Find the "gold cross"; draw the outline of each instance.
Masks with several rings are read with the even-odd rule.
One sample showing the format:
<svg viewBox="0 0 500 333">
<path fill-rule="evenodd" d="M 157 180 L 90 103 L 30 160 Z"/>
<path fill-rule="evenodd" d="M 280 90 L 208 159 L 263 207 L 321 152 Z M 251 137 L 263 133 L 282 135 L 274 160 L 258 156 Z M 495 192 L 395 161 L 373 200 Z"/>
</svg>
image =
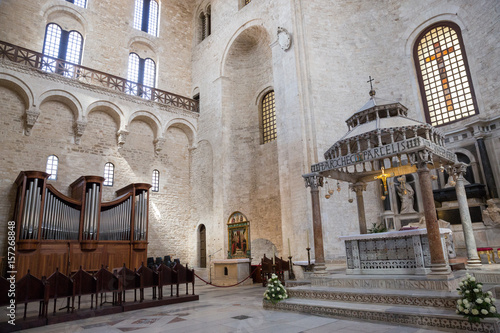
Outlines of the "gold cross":
<svg viewBox="0 0 500 333">
<path fill-rule="evenodd" d="M 385 173 L 385 168 L 383 167 L 380 169 L 382 170 L 382 174 L 378 176 L 374 176 L 374 179 L 381 179 L 383 183 L 384 187 L 384 194 L 386 195 L 388 194 L 387 187 L 387 178 L 394 177 L 395 175 L 394 173 L 388 174 L 389 173 Z"/>
</svg>

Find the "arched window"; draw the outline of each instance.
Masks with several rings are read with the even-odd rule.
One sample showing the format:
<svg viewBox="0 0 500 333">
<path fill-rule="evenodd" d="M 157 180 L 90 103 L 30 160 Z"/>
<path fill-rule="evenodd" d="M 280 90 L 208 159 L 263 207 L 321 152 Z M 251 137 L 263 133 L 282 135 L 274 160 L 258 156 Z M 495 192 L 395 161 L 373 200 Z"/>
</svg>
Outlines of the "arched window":
<svg viewBox="0 0 500 333">
<path fill-rule="evenodd" d="M 105 164 L 104 171 L 104 177 L 105 179 L 103 185 L 106 186 L 113 186 L 114 180 L 114 165 L 111 163 L 109 162 Z"/>
<path fill-rule="evenodd" d="M 49 175 L 48 180 L 55 180 L 57 179 L 58 161 L 58 157 L 54 155 L 50 155 L 47 160 L 46 169 L 46 173 L 50 174 L 50 177 Z"/>
<path fill-rule="evenodd" d="M 134 21 L 134 28 L 148 33 L 152 35 L 157 36 L 158 20 L 158 3 L 154 0 L 136 0 L 135 4 Z"/>
<path fill-rule="evenodd" d="M 64 30 L 58 25 L 54 23 L 47 24 L 43 50 L 43 54 L 55 58 L 61 59 L 74 64 L 80 64 L 83 41 L 82 35 L 76 31 L 68 31 Z M 66 63 L 57 65 L 56 61 L 45 56 L 43 59 L 42 69 L 46 71 L 61 74 L 70 77 L 73 75 L 74 70 L 74 66 Z"/>
<path fill-rule="evenodd" d="M 155 80 L 156 68 L 155 63 L 152 59 L 148 58 L 144 59 L 140 58 L 136 53 L 129 53 L 128 72 L 128 80 L 138 84 L 146 86 L 147 87 L 140 87 L 134 84 L 129 84 L 128 93 L 139 96 L 149 99 L 151 98 L 151 88 L 155 86 Z"/>
<path fill-rule="evenodd" d="M 261 105 L 261 115 L 262 137 L 262 143 L 271 142 L 277 138 L 276 123 L 275 100 L 275 95 L 274 91 L 270 91 L 263 97 Z"/>
<path fill-rule="evenodd" d="M 252 0 L 245 0 L 244 3 L 245 1 L 245 5 L 249 4 L 251 1 Z"/>
<path fill-rule="evenodd" d="M 86 2 L 88 1 L 84 0 L 67 0 L 65 1 L 70 2 L 74 4 L 83 8 L 86 8 Z"/>
<path fill-rule="evenodd" d="M 414 48 L 414 56 L 424 107 L 427 122 L 434 126 L 440 126 L 472 116 L 478 113 L 474 92 L 471 80 L 465 51 L 459 27 L 455 24 L 447 22 L 442 22 L 426 29 L 418 38 Z"/>
<path fill-rule="evenodd" d="M 204 13 L 202 11 L 199 17 L 200 26 L 201 30 L 201 40 L 204 40 L 206 37 L 206 17 Z"/>
<path fill-rule="evenodd" d="M 152 191 L 154 192 L 158 192 L 159 190 L 159 180 L 160 174 L 158 170 L 156 169 L 154 169 L 152 175 Z"/>
</svg>

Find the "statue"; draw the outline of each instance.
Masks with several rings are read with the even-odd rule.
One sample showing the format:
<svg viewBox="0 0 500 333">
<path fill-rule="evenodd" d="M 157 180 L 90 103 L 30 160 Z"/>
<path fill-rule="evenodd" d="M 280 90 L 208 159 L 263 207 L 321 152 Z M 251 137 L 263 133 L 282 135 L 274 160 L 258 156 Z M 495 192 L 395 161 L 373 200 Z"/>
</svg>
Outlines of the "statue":
<svg viewBox="0 0 500 333">
<path fill-rule="evenodd" d="M 402 176 L 398 178 L 401 184 L 396 185 L 396 189 L 401 202 L 401 207 L 400 214 L 416 213 L 413 207 L 414 203 L 414 195 L 415 193 L 413 189 L 410 185 L 406 183 L 406 178 L 403 174 Z"/>
<path fill-rule="evenodd" d="M 487 201 L 487 207 L 486 209 L 482 211 L 483 215 L 484 224 L 487 226 L 494 226 L 499 227 L 500 225 L 500 200 L 498 199 L 490 199 L 488 200 Z"/>
</svg>

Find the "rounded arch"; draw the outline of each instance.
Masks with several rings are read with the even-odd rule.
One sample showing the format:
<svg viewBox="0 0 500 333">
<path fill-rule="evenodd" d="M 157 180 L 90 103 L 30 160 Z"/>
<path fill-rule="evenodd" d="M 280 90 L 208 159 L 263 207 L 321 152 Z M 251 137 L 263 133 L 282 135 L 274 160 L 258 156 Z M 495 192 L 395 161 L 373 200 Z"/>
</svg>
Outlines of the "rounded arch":
<svg viewBox="0 0 500 333">
<path fill-rule="evenodd" d="M 219 72 L 221 77 L 226 76 L 225 69 L 225 65 L 229 56 L 231 50 L 234 43 L 243 33 L 249 29 L 253 28 L 260 29 L 265 33 L 270 41 L 271 37 L 271 33 L 264 27 L 264 22 L 260 19 L 254 19 L 247 22 L 241 26 L 237 30 L 231 37 L 224 50 L 223 55 L 221 60 Z"/>
<path fill-rule="evenodd" d="M 123 111 L 115 104 L 108 101 L 102 100 L 94 102 L 88 106 L 85 112 L 84 117 L 88 117 L 91 112 L 98 111 L 102 111 L 106 113 L 112 117 L 117 123 L 119 128 L 125 127 L 125 117 Z"/>
<path fill-rule="evenodd" d="M 5 73 L 0 73 L 0 85 L 8 88 L 12 90 L 18 94 L 24 102 L 26 109 L 30 108 L 31 106 L 35 106 L 35 102 L 33 93 L 27 84 L 23 81 L 9 74 Z"/>
<path fill-rule="evenodd" d="M 46 24 L 51 22 L 56 23 L 61 23 L 61 17 L 70 17 L 75 21 L 72 23 L 79 23 L 67 28 L 70 30 L 75 30 L 80 32 L 84 37 L 87 30 L 88 32 L 88 23 L 84 16 L 80 11 L 79 7 L 70 5 L 66 2 L 58 2 L 57 4 L 53 4 L 49 3 L 42 9 L 43 14 L 43 18 Z"/>
<path fill-rule="evenodd" d="M 177 118 L 170 120 L 165 127 L 164 133 L 165 132 L 171 127 L 175 127 L 181 129 L 186 135 L 188 139 L 190 147 L 194 147 L 194 145 L 196 141 L 196 130 L 193 124 L 186 120 L 181 118 Z"/>
<path fill-rule="evenodd" d="M 192 94 L 191 95 L 192 97 L 199 96 L 200 94 L 200 89 L 198 86 L 196 87 L 192 90 Z"/>
<path fill-rule="evenodd" d="M 153 40 L 147 37 L 143 36 L 136 36 L 131 38 L 128 44 L 129 53 L 136 53 L 139 57 L 144 58 L 150 58 L 157 62 L 158 46 Z"/>
<path fill-rule="evenodd" d="M 161 121 L 152 113 L 148 111 L 135 111 L 130 117 L 127 123 L 127 126 L 131 124 L 131 122 L 135 120 L 142 121 L 148 124 L 152 129 L 155 134 L 155 139 L 162 137 L 161 128 L 162 128 Z"/>
<path fill-rule="evenodd" d="M 75 96 L 68 92 L 63 90 L 55 89 L 57 90 L 49 90 L 41 94 L 39 98 L 40 105 L 47 101 L 57 101 L 67 105 L 71 109 L 75 116 L 75 120 L 84 120 L 83 110 L 82 106 L 80 102 Z"/>
<path fill-rule="evenodd" d="M 269 92 L 274 91 L 274 87 L 270 85 L 265 85 L 260 89 L 259 89 L 255 97 L 255 105 L 259 106 L 260 105 L 262 100 Z"/>
</svg>

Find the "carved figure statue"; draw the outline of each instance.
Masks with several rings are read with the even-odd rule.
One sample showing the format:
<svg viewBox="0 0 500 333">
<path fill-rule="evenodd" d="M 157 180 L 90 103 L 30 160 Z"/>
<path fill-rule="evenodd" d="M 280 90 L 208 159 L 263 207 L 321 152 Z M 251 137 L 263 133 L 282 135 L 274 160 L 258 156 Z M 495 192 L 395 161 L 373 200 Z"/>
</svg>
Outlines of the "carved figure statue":
<svg viewBox="0 0 500 333">
<path fill-rule="evenodd" d="M 414 212 L 416 212 L 413 207 L 414 203 L 414 191 L 412 187 L 408 184 L 406 182 L 406 178 L 404 175 L 400 177 L 402 178 L 400 185 L 396 185 L 396 189 L 401 202 L 401 207 L 400 214 L 416 213 Z"/>
<path fill-rule="evenodd" d="M 488 226 L 491 226 L 500 227 L 500 200 L 498 199 L 491 199 L 487 200 L 487 207 L 486 209 L 482 211 L 483 215 L 484 224 Z"/>
</svg>

